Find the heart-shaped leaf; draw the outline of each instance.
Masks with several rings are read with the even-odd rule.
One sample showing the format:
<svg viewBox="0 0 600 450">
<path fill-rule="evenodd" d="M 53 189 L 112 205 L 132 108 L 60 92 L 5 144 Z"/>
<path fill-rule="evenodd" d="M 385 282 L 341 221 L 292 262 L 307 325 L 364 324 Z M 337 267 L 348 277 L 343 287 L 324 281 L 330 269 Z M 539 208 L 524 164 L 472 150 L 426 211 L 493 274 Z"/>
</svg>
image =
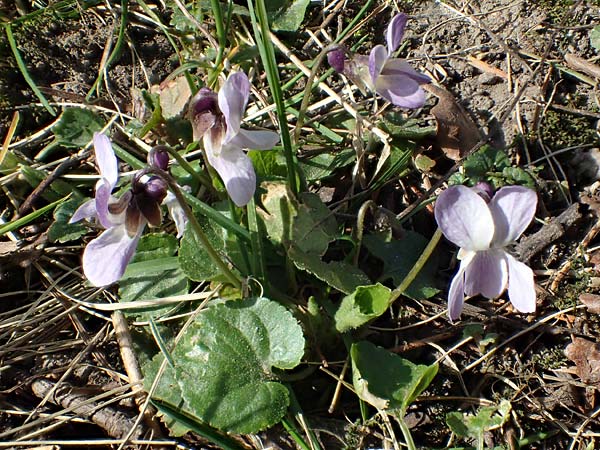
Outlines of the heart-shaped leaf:
<svg viewBox="0 0 600 450">
<path fill-rule="evenodd" d="M 197 321 L 190 326 L 173 352 L 176 376 L 187 410 L 204 422 L 227 432 L 242 433 L 253 433 L 277 423 L 286 412 L 289 402 L 287 388 L 276 381 L 272 368 L 291 369 L 299 363 L 304 351 L 304 340 L 301 328 L 295 318 L 282 306 L 265 298 L 258 298 L 223 303 L 210 308 L 198 316 Z"/>
</svg>

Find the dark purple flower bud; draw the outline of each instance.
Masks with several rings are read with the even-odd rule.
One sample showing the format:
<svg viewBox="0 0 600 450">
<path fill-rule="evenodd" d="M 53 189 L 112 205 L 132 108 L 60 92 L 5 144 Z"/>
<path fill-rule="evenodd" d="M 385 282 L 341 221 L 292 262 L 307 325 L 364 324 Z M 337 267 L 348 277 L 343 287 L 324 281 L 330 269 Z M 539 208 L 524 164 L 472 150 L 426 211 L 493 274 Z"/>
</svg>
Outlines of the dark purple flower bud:
<svg viewBox="0 0 600 450">
<path fill-rule="evenodd" d="M 212 128 L 216 119 L 220 113 L 218 106 L 218 95 L 209 88 L 201 88 L 193 98 L 190 103 L 188 116 L 192 126 L 194 140 L 200 140 L 208 130 Z"/>
<path fill-rule="evenodd" d="M 486 201 L 486 203 L 489 203 L 494 194 L 494 192 L 493 188 L 489 183 L 485 182 L 478 182 L 472 188 L 474 191 Z"/>
<path fill-rule="evenodd" d="M 209 111 L 213 113 L 217 113 L 218 109 L 218 97 L 216 93 L 209 88 L 203 87 L 198 92 L 191 100 L 190 105 L 191 113 L 194 115 Z"/>
<path fill-rule="evenodd" d="M 331 51 L 327 54 L 327 59 L 330 66 L 339 73 L 343 73 L 345 65 L 345 54 L 344 49 L 338 48 Z"/>
<path fill-rule="evenodd" d="M 155 167 L 166 171 L 168 167 L 169 158 L 169 154 L 165 145 L 159 145 L 154 147 L 149 151 L 147 159 L 148 163 L 151 167 Z"/>
<path fill-rule="evenodd" d="M 166 195 L 167 191 L 167 183 L 161 178 L 153 176 L 144 184 L 144 188 L 146 196 L 151 200 L 158 204 L 160 204 L 164 199 Z"/>
</svg>

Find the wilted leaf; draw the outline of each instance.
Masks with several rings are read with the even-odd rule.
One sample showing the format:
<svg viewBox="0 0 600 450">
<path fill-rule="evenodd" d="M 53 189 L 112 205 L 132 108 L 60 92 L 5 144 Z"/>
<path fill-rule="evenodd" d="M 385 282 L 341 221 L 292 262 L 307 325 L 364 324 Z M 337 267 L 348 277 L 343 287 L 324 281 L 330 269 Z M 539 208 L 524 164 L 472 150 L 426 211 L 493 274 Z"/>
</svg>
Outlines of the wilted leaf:
<svg viewBox="0 0 600 450">
<path fill-rule="evenodd" d="M 571 344 L 566 347 L 565 352 L 566 357 L 576 364 L 576 372 L 583 382 L 587 383 L 596 384 L 600 382 L 600 345 L 582 338 L 574 337 Z"/>
<path fill-rule="evenodd" d="M 590 313 L 599 314 L 600 312 L 600 295 L 593 294 L 587 293 L 582 293 L 579 297 L 580 301 L 585 305 Z"/>
<path fill-rule="evenodd" d="M 437 122 L 437 133 L 436 138 L 437 144 L 448 158 L 454 160 L 460 160 L 480 141 L 481 135 L 477 126 L 461 106 L 456 101 L 451 93 L 440 87 L 431 84 L 427 84 L 422 87 L 438 98 L 438 103 L 430 110 Z"/>
<path fill-rule="evenodd" d="M 166 119 L 181 117 L 185 110 L 187 104 L 191 97 L 192 92 L 187 79 L 182 75 L 173 80 L 164 81 L 159 86 L 152 86 L 151 92 L 159 95 L 159 100 L 161 108 L 162 116 Z"/>
</svg>

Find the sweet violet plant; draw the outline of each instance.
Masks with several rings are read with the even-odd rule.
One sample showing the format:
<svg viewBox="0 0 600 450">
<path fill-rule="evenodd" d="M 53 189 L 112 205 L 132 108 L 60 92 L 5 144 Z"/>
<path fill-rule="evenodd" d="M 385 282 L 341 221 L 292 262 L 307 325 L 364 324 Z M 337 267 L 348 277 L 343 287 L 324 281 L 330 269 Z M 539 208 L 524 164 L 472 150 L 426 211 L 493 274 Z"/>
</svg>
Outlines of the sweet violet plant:
<svg viewBox="0 0 600 450">
<path fill-rule="evenodd" d="M 251 160 L 242 149 L 266 150 L 273 148 L 279 140 L 279 135 L 273 131 L 255 130 L 245 130 L 240 127 L 250 94 L 250 84 L 246 74 L 242 71 L 230 74 L 218 94 L 208 88 L 202 88 L 191 101 L 189 113 L 195 141 L 202 139 L 208 163 L 215 169 L 222 179 L 229 195 L 237 206 L 243 206 L 247 204 L 254 194 L 256 187 L 256 175 Z"/>
<path fill-rule="evenodd" d="M 187 219 L 173 195 L 167 191 L 167 182 L 160 177 L 148 175 L 145 171 L 139 171 L 134 175 L 130 189 L 118 198 L 111 194 L 118 182 L 118 162 L 109 139 L 105 134 L 95 133 L 93 138 L 95 157 L 101 177 L 96 185 L 95 198 L 86 202 L 78 208 L 70 219 L 70 224 L 85 219 L 95 219 L 106 230 L 87 244 L 83 254 L 83 272 L 94 286 L 107 286 L 119 280 L 122 276 L 128 263 L 134 255 L 139 240 L 147 224 L 158 227 L 162 220 L 161 203 L 166 205 L 176 225 L 179 238 L 183 234 Z M 159 149 L 149 153 L 148 160 L 150 166 L 165 170 L 168 163 L 168 155 Z"/>
<path fill-rule="evenodd" d="M 529 267 L 510 254 L 507 249 L 525 230 L 535 215 L 538 195 L 532 190 L 521 186 L 509 186 L 501 188 L 493 196 L 490 187 L 481 183 L 473 188 L 462 186 L 452 186 L 440 194 L 435 205 L 435 218 L 443 234 L 452 242 L 461 247 L 457 257 L 461 260 L 460 266 L 450 285 L 448 301 L 449 316 L 451 320 L 459 319 L 463 306 L 465 294 L 469 296 L 480 294 L 489 299 L 499 297 L 507 288 L 510 301 L 518 311 L 526 313 L 535 312 L 536 298 L 533 273 Z"/>
<path fill-rule="evenodd" d="M 431 82 L 429 77 L 414 70 L 406 60 L 398 58 L 393 58 L 392 54 L 396 51 L 403 37 L 408 17 L 402 13 L 395 16 L 389 23 L 386 36 L 387 46 L 377 45 L 371 51 L 368 57 L 363 55 L 351 55 L 347 58 L 347 53 L 344 48 L 340 47 L 328 53 L 328 62 L 336 71 L 345 75 L 364 92 L 372 90 L 396 106 L 413 109 L 422 107 L 425 102 L 425 93 L 420 85 Z"/>
</svg>

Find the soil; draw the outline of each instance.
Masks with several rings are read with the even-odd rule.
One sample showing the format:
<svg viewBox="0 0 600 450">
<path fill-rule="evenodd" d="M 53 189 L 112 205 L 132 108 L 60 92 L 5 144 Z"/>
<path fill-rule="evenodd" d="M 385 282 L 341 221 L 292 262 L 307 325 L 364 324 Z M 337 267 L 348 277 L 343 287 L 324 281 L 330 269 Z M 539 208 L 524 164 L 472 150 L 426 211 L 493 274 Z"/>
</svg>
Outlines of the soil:
<svg viewBox="0 0 600 450">
<path fill-rule="evenodd" d="M 483 405 L 509 397 L 514 413 L 504 427 L 486 433 L 486 446 L 510 445 L 523 436 L 541 436 L 530 449 L 595 448 L 600 427 L 597 417 L 598 361 L 585 356 L 599 352 L 595 344 L 600 338 L 600 319 L 581 304 L 580 294 L 600 294 L 600 260 L 596 227 L 600 201 L 599 187 L 598 78 L 566 61 L 565 56 L 572 53 L 598 69 L 599 51 L 590 46 L 589 33 L 600 21 L 600 6 L 595 2 L 515 0 L 475 1 L 399 1 L 411 15 L 404 55 L 446 89 L 493 146 L 506 149 L 515 164 L 531 167 L 540 191 L 539 223 L 529 230 L 533 234 L 573 204 L 580 204 L 579 215 L 545 240 L 531 260 L 537 275 L 540 312 L 533 318 L 508 311 L 504 301 L 473 300 L 465 310 L 467 324 L 480 327 L 482 332 L 442 361 L 441 375 L 427 393 L 435 402 L 425 398 L 410 409 L 409 419 L 416 441 L 424 448 L 445 448 L 450 438 L 444 415 L 459 408 L 468 412 L 474 398 Z M 50 420 L 33 427 L 26 414 L 51 414 L 65 407 L 36 398 L 30 384 L 40 376 L 55 381 L 62 377 L 91 396 L 114 389 L 113 399 L 118 397 L 123 367 L 111 330 L 109 314 L 69 309 L 68 297 L 53 282 L 77 265 L 81 246 L 50 244 L 43 238 L 49 223 L 41 222 L 22 232 L 17 248 L 0 249 L 0 294 L 12 293 L 0 307 L 0 407 L 0 441 L 21 439 L 80 439 L 107 437 L 106 429 L 88 417 L 79 417 L 83 422 L 45 430 Z M 107 72 L 106 83 L 89 102 L 85 98 L 96 80 L 109 41 L 114 46 L 119 23 L 118 2 L 110 2 L 112 12 L 102 5 L 86 9 L 47 12 L 12 26 L 18 48 L 31 76 L 51 101 L 103 105 L 136 115 L 134 88 L 147 89 L 165 80 L 178 66 L 178 56 L 160 29 L 140 19 L 134 4 L 124 47 Z M 22 115 L 13 141 L 20 141 L 49 126 L 55 120 L 40 105 L 19 70 L 4 36 L 0 42 L 0 135 L 6 136 L 15 109 Z M 360 424 L 356 398 L 346 392 L 339 401 L 347 409 L 328 416 L 322 395 L 313 395 L 302 405 L 326 449 L 381 447 L 381 423 Z M 442 318 L 432 323 L 390 333 L 372 329 L 369 333 L 381 333 L 378 343 L 414 359 L 431 359 L 431 342 L 447 350 L 465 338 L 464 327 L 455 328 Z M 296 448 L 283 430 L 277 427 L 256 436 L 239 437 L 240 444 L 259 449 L 258 440 L 275 448 Z M 445 169 L 453 165 L 434 140 L 419 150 L 435 159 L 438 167 L 430 174 L 429 185 L 445 178 Z M 443 309 L 444 296 L 409 307 L 415 321 L 427 320 Z M 14 151 L 29 161 L 49 142 L 35 139 Z M 468 371 L 459 371 L 497 341 L 507 344 Z M 8 183 L 0 200 L 0 210 L 8 221 L 15 204 Z M 213 448 L 197 435 L 189 434 L 176 441 L 191 448 Z M 305 390 L 315 393 L 331 388 L 330 377 L 313 378 Z M 318 33 L 322 4 L 313 2 L 308 28 Z M 297 51 L 309 60 L 318 52 L 301 28 L 303 49 Z M 429 125 L 437 122 L 431 111 L 438 101 L 432 94 L 421 114 Z M 0 3 L 0 13 L 8 20 L 17 20 L 21 15 L 6 1 Z M 114 406 L 129 417 L 138 413 L 132 400 Z M 383 206 L 397 214 L 408 205 L 381 199 Z M 453 272 L 450 260 L 440 283 L 443 287 Z M 69 278 L 70 288 L 81 285 L 81 280 Z M 574 341 L 578 345 L 565 355 L 565 348 Z M 167 24 L 169 13 L 156 8 Z M 294 43 L 294 36 L 281 33 L 282 38 Z M 38 247 L 46 252 L 41 260 L 35 252 Z M 17 195 L 25 197 L 31 192 L 29 187 Z M 569 313 L 553 316 L 557 311 L 569 308 Z M 327 30 L 334 36 L 337 29 L 330 24 Z M 76 359 L 78 370 L 69 371 Z"/>
</svg>

